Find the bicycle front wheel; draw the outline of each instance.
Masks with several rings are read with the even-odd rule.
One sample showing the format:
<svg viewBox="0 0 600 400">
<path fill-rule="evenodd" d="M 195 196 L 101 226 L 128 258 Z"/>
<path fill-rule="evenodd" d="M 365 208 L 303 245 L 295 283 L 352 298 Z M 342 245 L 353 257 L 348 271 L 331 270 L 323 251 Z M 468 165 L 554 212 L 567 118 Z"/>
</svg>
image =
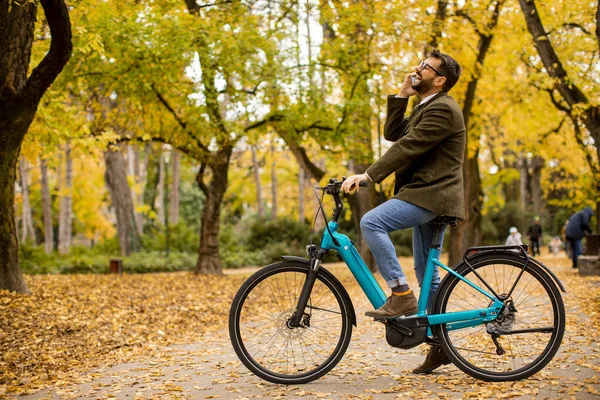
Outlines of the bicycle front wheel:
<svg viewBox="0 0 600 400">
<path fill-rule="evenodd" d="M 308 266 L 297 262 L 283 261 L 266 267 L 252 275 L 242 286 L 233 300 L 229 318 L 229 334 L 236 354 L 248 369 L 258 376 L 268 381 L 279 384 L 299 384 L 309 382 L 319 378 L 331 370 L 337 364 L 344 354 L 350 341 L 352 332 L 352 306 L 343 287 L 331 275 L 319 272 L 299 327 L 290 327 L 288 323 L 295 311 L 300 293 L 307 275 Z"/>
<path fill-rule="evenodd" d="M 488 292 L 484 281 L 502 298 L 506 298 L 504 310 L 494 322 L 468 328 L 449 330 L 445 324 L 434 326 L 434 331 L 443 349 L 452 362 L 464 372 L 476 378 L 488 381 L 510 381 L 528 378 L 539 371 L 549 363 L 559 349 L 565 330 L 565 313 L 563 301 L 559 291 L 552 279 L 542 268 L 530 261 L 523 271 L 525 259 L 516 254 L 492 254 L 476 257 L 471 263 L 479 278 L 468 265 L 462 264 L 455 271 Z M 434 313 L 444 313 L 470 310 L 490 307 L 491 300 L 455 276 L 449 276 L 440 287 L 434 307 Z M 490 334 L 497 331 L 505 332 L 499 335 Z"/>
</svg>

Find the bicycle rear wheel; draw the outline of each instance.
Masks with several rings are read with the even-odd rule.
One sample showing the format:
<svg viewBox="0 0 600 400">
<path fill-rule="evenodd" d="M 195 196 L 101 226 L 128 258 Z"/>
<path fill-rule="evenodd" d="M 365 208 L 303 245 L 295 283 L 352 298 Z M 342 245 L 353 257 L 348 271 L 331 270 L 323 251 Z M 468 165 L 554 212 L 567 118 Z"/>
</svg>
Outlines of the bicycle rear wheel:
<svg viewBox="0 0 600 400">
<path fill-rule="evenodd" d="M 281 384 L 297 384 L 309 382 L 319 378 L 331 370 L 337 364 L 344 354 L 350 341 L 352 332 L 352 305 L 344 289 L 336 279 L 320 269 L 299 327 L 289 328 L 288 322 L 294 313 L 300 293 L 307 275 L 308 266 L 299 262 L 285 261 L 268 266 L 252 275 L 242 286 L 234 298 L 229 315 L 229 331 L 232 344 L 237 355 L 247 368 L 259 377 L 271 382 Z"/>
<path fill-rule="evenodd" d="M 514 285 L 513 291 L 505 301 L 505 309 L 494 322 L 464 329 L 448 330 L 446 324 L 434 326 L 433 330 L 447 356 L 462 371 L 476 378 L 488 381 L 507 381 L 524 379 L 538 372 L 547 365 L 559 349 L 565 330 L 565 311 L 561 295 L 553 280 L 541 267 L 529 262 L 522 275 L 517 279 L 524 266 L 525 259 L 516 254 L 491 254 L 480 255 L 472 260 L 471 264 L 480 277 L 501 297 L 506 295 Z M 441 285 L 434 306 L 434 313 L 443 313 L 489 307 L 491 300 L 451 274 Z M 457 267 L 457 272 L 485 290 L 486 286 L 465 263 Z M 499 330 L 507 333 L 495 337 L 489 332 Z M 505 354 L 498 354 L 500 348 L 504 350 Z M 495 338 L 500 347 L 493 342 Z"/>
</svg>

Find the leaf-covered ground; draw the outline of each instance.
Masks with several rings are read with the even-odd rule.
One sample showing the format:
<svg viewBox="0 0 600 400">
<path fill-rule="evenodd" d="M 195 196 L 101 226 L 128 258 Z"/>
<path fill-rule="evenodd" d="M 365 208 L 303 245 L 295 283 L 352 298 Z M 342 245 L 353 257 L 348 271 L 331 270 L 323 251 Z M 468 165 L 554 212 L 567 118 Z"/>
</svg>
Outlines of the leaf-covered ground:
<svg viewBox="0 0 600 400">
<path fill-rule="evenodd" d="M 185 273 L 112 276 L 108 275 L 28 276 L 27 282 L 34 295 L 22 296 L 0 291 L 0 398 L 22 395 L 26 398 L 293 398 L 508 398 L 597 398 L 600 393 L 600 340 L 597 333 L 600 329 L 600 277 L 581 277 L 568 267 L 567 258 L 542 257 L 561 279 L 569 292 L 564 297 L 568 312 L 567 330 L 560 352 L 546 369 L 526 381 L 489 384 L 469 377 L 453 366 L 446 366 L 433 375 L 417 376 L 409 372 L 422 361 L 424 346 L 409 350 L 393 349 L 384 342 L 383 327 L 361 315 L 371 307 L 350 274 L 341 266 L 328 266 L 348 288 L 357 311 L 358 324 L 346 355 L 334 370 L 316 382 L 300 386 L 283 386 L 270 384 L 250 374 L 235 356 L 228 339 L 227 318 L 232 297 L 250 272 L 215 277 L 197 276 Z M 409 258 L 401 261 L 407 271 L 411 270 Z"/>
</svg>

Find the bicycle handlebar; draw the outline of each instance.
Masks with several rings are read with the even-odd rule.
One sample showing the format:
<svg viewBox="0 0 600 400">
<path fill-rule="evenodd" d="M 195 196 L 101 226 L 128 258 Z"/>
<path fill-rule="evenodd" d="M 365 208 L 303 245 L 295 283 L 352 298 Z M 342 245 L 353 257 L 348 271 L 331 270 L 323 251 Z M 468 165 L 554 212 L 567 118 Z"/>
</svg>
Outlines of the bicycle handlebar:
<svg viewBox="0 0 600 400">
<path fill-rule="evenodd" d="M 330 194 L 335 194 L 339 193 L 342 183 L 347 179 L 344 175 L 341 180 L 337 180 L 333 178 L 330 178 L 329 182 L 326 186 L 322 187 L 318 187 L 318 189 L 322 189 L 325 193 Z M 369 187 L 369 182 L 367 181 L 363 181 L 359 183 L 359 187 Z"/>
</svg>

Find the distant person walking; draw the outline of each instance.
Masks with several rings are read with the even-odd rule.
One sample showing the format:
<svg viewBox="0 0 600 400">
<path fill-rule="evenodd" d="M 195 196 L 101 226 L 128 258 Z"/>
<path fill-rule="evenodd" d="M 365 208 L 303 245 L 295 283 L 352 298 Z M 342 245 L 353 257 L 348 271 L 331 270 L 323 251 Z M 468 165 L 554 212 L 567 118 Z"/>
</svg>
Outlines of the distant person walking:
<svg viewBox="0 0 600 400">
<path fill-rule="evenodd" d="M 542 234 L 542 227 L 540 223 L 540 219 L 537 215 L 534 219 L 534 223 L 529 228 L 527 234 L 530 240 L 532 252 L 532 255 L 535 257 L 537 251 L 537 255 L 540 255 L 540 249 Z"/>
<path fill-rule="evenodd" d="M 550 248 L 551 253 L 555 256 L 557 256 L 563 244 L 559 236 L 555 235 L 551 241 L 549 246 Z"/>
<path fill-rule="evenodd" d="M 582 254 L 581 247 L 581 239 L 585 236 L 585 232 L 592 233 L 589 223 L 592 215 L 592 211 L 591 207 L 587 207 L 576 213 L 570 217 L 565 231 L 567 239 L 571 247 L 572 265 L 573 268 L 577 268 L 577 257 Z"/>
<path fill-rule="evenodd" d="M 522 245 L 522 235 L 517 231 L 519 230 L 515 227 L 511 227 L 509 230 L 509 234 L 507 238 L 506 237 L 505 245 Z"/>
</svg>

